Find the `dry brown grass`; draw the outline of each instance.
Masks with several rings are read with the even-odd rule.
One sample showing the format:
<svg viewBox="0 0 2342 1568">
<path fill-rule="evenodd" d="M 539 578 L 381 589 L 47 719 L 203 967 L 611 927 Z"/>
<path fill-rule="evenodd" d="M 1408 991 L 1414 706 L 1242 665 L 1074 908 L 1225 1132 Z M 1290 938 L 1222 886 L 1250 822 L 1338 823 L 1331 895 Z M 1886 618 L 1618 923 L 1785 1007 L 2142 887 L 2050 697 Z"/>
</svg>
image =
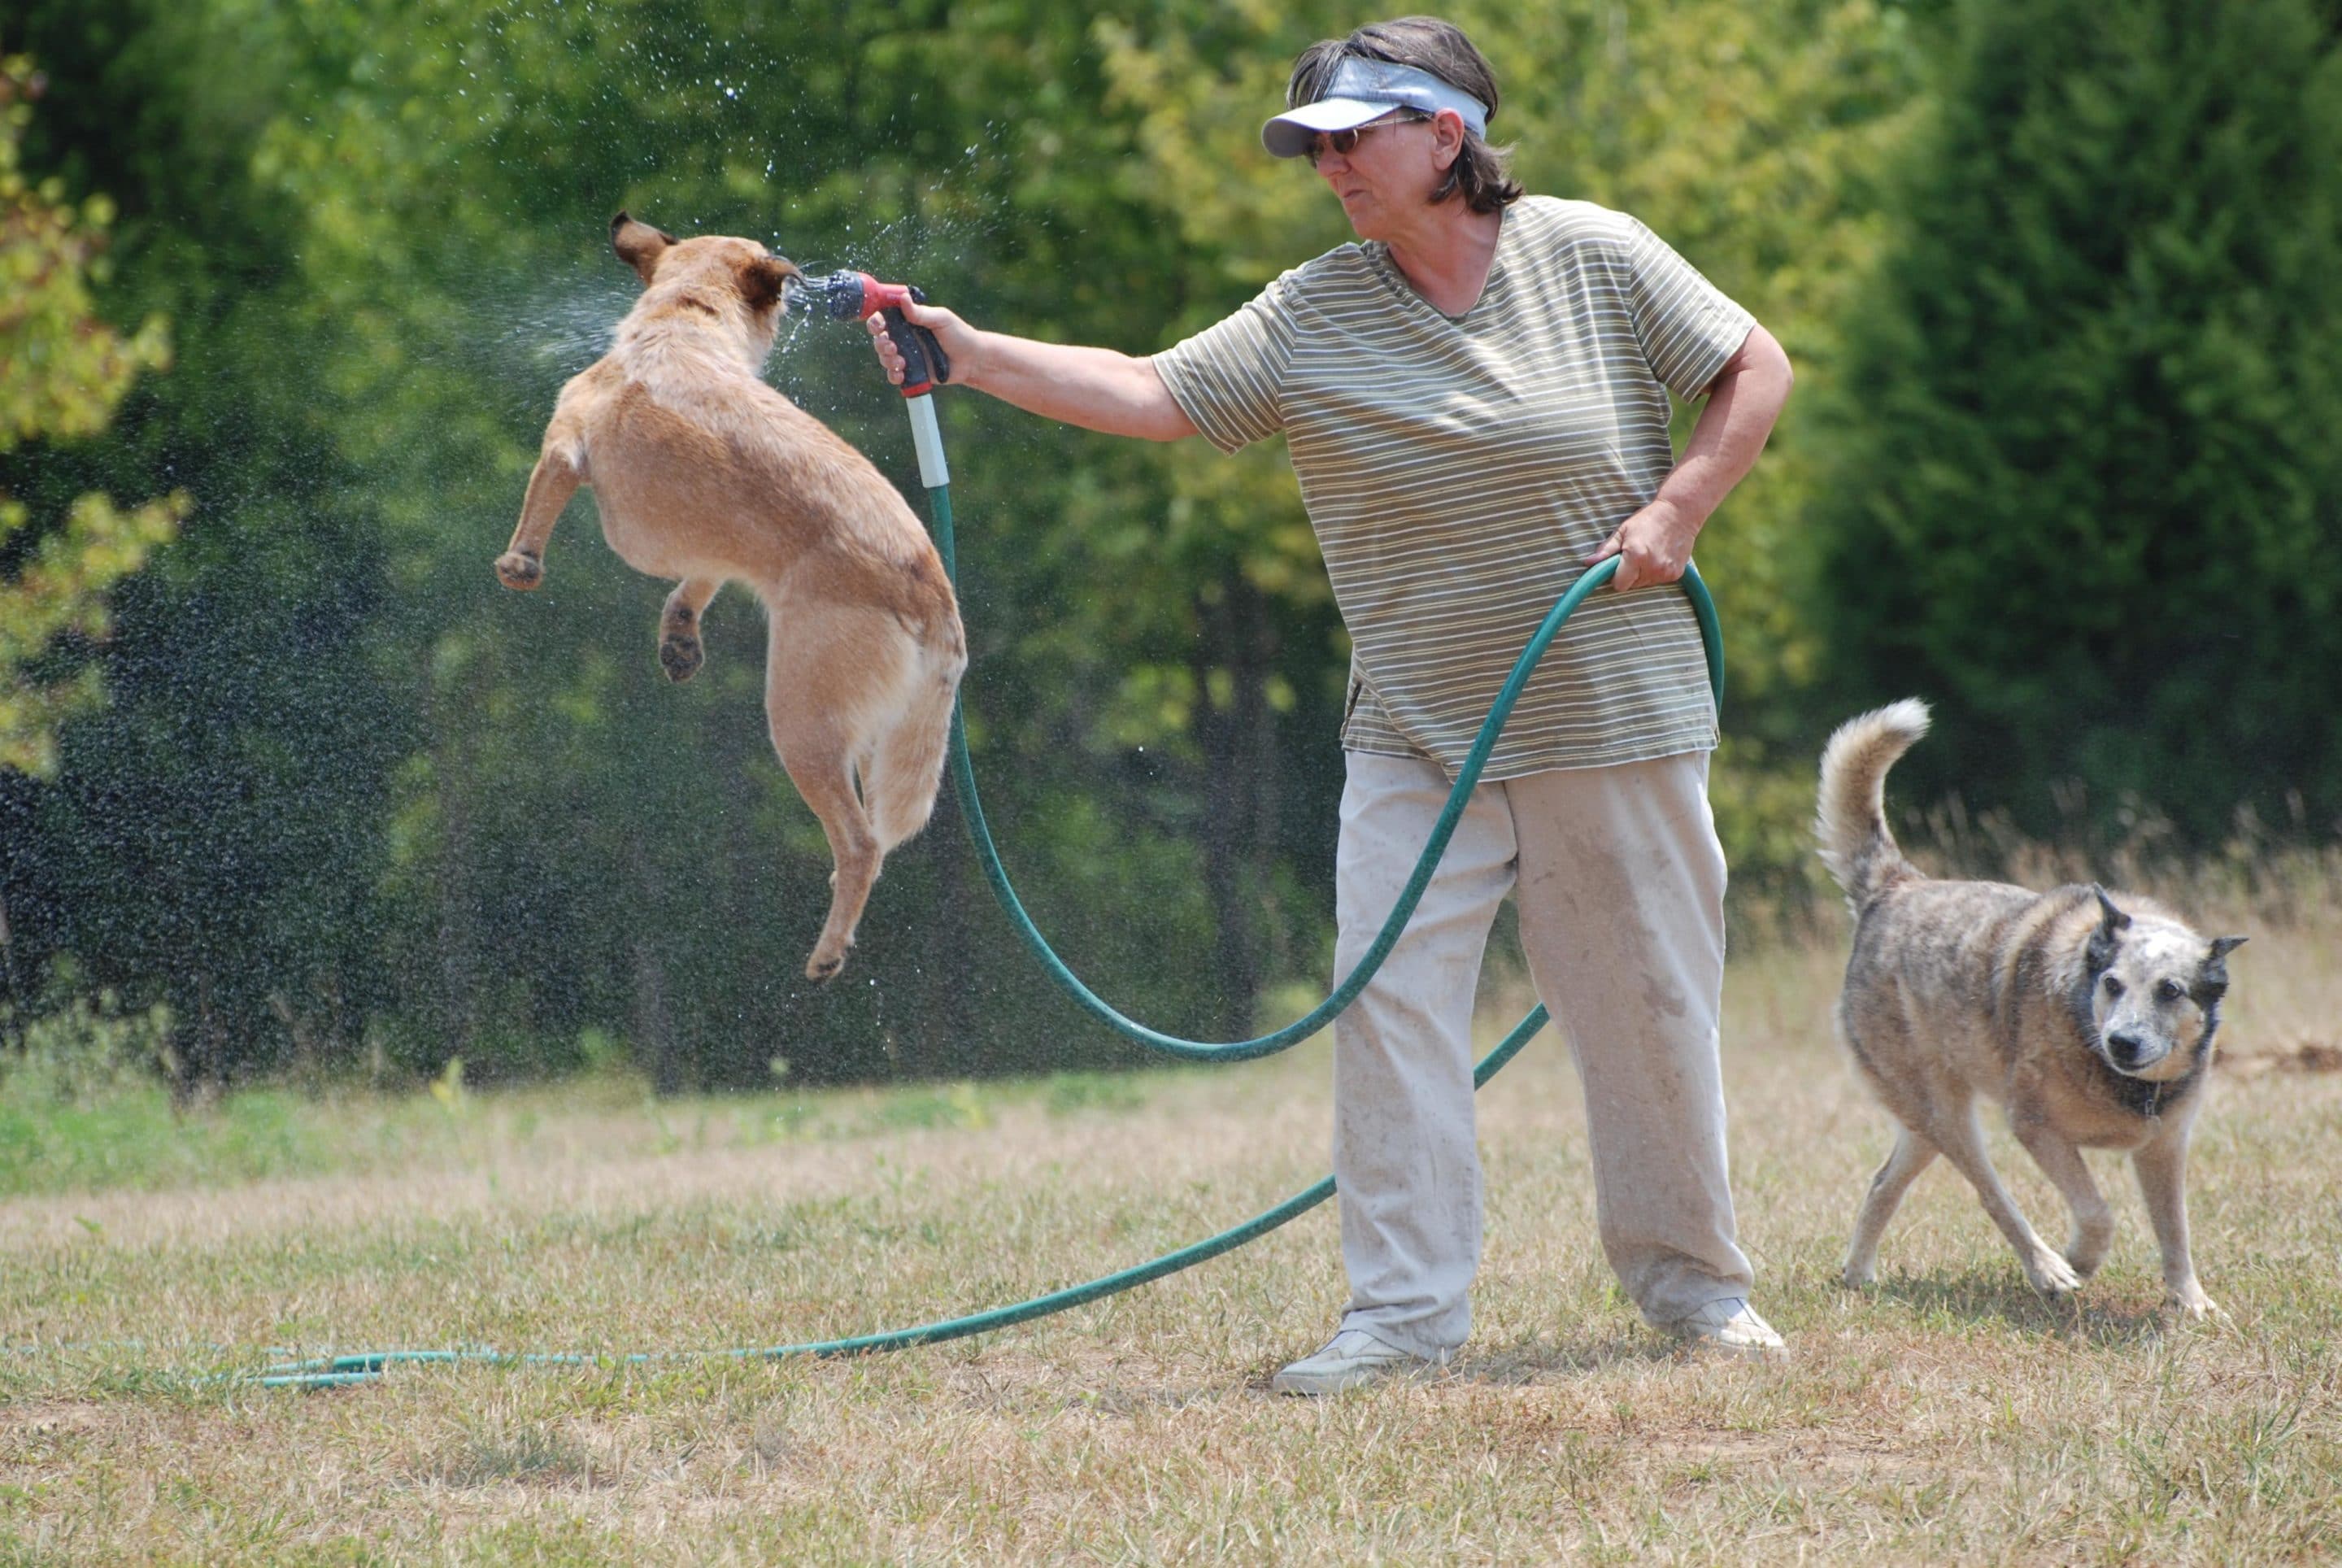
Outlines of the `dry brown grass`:
<svg viewBox="0 0 2342 1568">
<path fill-rule="evenodd" d="M 2199 1138 L 2193 1190 L 2200 1271 L 2233 1321 L 2198 1331 L 2163 1322 L 2152 1243 L 2127 1180 L 2109 1181 L 2121 1226 L 2112 1263 L 2071 1309 L 2037 1302 L 1965 1187 L 1931 1171 L 1890 1233 L 1876 1292 L 1847 1293 L 1832 1279 L 1860 1188 L 1887 1139 L 1827 1037 L 1835 951 L 1764 952 L 1736 962 L 1728 988 L 1727 1069 L 1743 1231 L 1795 1358 L 1778 1367 L 1680 1362 L 1620 1302 L 1594 1244 L 1577 1091 L 1557 1042 L 1540 1040 L 1482 1097 L 1491 1223 L 1474 1342 L 1454 1377 L 1312 1404 L 1266 1395 L 1266 1374 L 1329 1329 L 1343 1297 L 1329 1215 L 1317 1213 L 1231 1259 L 1025 1331 L 861 1362 L 408 1370 L 373 1389 L 266 1394 L 209 1375 L 250 1362 L 201 1347 L 461 1345 L 557 1350 L 721 1347 L 855 1332 L 1003 1302 L 1125 1264 L 1231 1222 L 1320 1174 L 1327 1114 L 1322 1041 L 1266 1064 L 1148 1076 L 1142 1094 L 1066 1110 L 1012 1086 L 643 1107 L 543 1094 L 473 1101 L 427 1167 L 155 1192 L 95 1191 L 0 1202 L 0 1321 L 8 1340 L 87 1347 L 0 1358 L 0 1561 L 1775 1561 L 2272 1562 L 2341 1553 L 2342 1074 L 2225 1072 Z M 2237 966 L 2230 1041 L 2239 1058 L 2333 1040 L 2342 989 L 2327 922 L 2255 930 Z M 2047 1185 L 2004 1140 L 1997 1158 L 2037 1223 L 2060 1225 Z M 916 1093 L 927 1125 L 886 1131 L 890 1107 Z M 367 1107 L 343 1111 L 362 1149 Z"/>
</svg>

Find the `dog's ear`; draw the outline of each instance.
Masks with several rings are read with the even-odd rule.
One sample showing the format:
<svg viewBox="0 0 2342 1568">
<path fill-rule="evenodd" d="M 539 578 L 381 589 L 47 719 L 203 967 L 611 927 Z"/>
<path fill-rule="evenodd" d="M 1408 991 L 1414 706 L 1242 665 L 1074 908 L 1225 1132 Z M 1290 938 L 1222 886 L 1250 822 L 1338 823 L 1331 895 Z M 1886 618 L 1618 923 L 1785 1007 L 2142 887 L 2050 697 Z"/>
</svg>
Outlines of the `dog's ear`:
<svg viewBox="0 0 2342 1568">
<path fill-rule="evenodd" d="M 2248 939 L 2241 936 L 2223 936 L 2213 940 L 2199 974 L 2199 985 L 2217 993 L 2225 990 L 2229 981 L 2225 964 L 2226 956 Z"/>
<path fill-rule="evenodd" d="M 659 259 L 668 248 L 677 243 L 673 236 L 659 229 L 634 218 L 622 209 L 611 221 L 611 237 L 613 247 L 619 258 L 634 268 L 646 286 L 650 283 Z"/>
<path fill-rule="evenodd" d="M 739 267 L 738 281 L 741 293 L 752 308 L 760 311 L 771 307 L 782 300 L 786 278 L 801 276 L 801 270 L 785 257 L 767 255 L 745 263 Z"/>
<path fill-rule="evenodd" d="M 2121 932 L 2132 923 L 2132 918 L 2116 905 L 2101 885 L 2092 883 L 2091 888 L 2102 912 L 2101 923 L 2089 938 L 2086 951 L 2086 962 L 2093 975 L 2112 964 Z"/>
</svg>

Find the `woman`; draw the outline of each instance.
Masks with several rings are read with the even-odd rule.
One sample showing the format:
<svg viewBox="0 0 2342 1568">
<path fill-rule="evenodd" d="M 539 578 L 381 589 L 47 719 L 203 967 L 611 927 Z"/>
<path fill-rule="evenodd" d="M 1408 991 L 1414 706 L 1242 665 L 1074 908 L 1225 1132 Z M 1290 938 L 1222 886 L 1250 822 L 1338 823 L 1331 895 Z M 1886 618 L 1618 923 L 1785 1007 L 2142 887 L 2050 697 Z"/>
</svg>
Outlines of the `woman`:
<svg viewBox="0 0 2342 1568">
<path fill-rule="evenodd" d="M 943 308 L 913 308 L 951 356 L 956 378 L 1047 418 L 1165 441 L 1200 433 L 1226 451 L 1282 430 L 1354 645 L 1336 882 L 1339 974 L 1355 965 L 1396 900 L 1495 694 L 1541 616 L 1588 565 L 1618 556 L 1615 587 L 1574 615 L 1526 690 L 1404 939 L 1336 1030 L 1335 1159 L 1351 1305 L 1331 1341 L 1275 1378 L 1278 1391 L 1314 1395 L 1444 1365 L 1466 1335 L 1482 1229 L 1468 1028 L 1490 921 L 1510 889 L 1534 983 L 1571 1043 L 1587 1100 L 1599 1228 L 1606 1257 L 1647 1321 L 1696 1342 L 1749 1355 L 1780 1351 L 1782 1341 L 1746 1303 L 1753 1271 L 1736 1242 L 1718 1065 L 1725 868 L 1705 792 L 1716 724 L 1696 622 L 1679 593 L 1631 591 L 1679 579 L 1703 522 L 1754 462 L 1791 387 L 1790 366 L 1776 340 L 1636 221 L 1587 204 L 1526 196 L 1485 137 L 1499 97 L 1486 61 L 1451 24 L 1414 16 L 1314 45 L 1296 61 L 1286 112 L 1263 128 L 1272 155 L 1307 157 L 1360 238 L 1284 275 L 1229 318 L 1150 359 L 978 332 Z M 1679 463 L 1669 447 L 1667 391 L 1707 400 Z M 878 352 L 899 380 L 900 362 L 882 334 Z"/>
</svg>

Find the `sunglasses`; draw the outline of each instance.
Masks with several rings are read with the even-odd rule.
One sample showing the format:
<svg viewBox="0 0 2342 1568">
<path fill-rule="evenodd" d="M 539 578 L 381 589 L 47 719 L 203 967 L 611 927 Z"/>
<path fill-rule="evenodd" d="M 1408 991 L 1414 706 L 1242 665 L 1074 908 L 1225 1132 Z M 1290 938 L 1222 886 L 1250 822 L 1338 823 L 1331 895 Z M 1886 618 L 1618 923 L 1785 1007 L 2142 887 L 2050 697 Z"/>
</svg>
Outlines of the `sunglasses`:
<svg viewBox="0 0 2342 1568">
<path fill-rule="evenodd" d="M 1394 117 L 1378 119 L 1364 126 L 1317 135 L 1305 155 L 1310 166 L 1315 170 L 1322 155 L 1330 152 L 1346 157 L 1353 153 L 1363 136 L 1374 130 L 1389 126 L 1427 121 L 1436 116 L 1417 111 L 1405 110 Z"/>
</svg>

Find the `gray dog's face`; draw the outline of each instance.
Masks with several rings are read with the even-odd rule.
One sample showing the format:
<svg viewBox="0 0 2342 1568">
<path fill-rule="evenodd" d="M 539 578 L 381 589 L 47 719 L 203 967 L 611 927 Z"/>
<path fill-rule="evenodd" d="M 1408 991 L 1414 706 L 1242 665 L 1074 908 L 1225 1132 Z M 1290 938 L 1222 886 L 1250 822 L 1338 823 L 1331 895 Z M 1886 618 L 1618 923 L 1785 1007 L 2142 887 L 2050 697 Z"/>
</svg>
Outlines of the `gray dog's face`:
<svg viewBox="0 0 2342 1568">
<path fill-rule="evenodd" d="M 2118 1073 L 2152 1081 L 2173 1080 L 2194 1070 L 2203 1046 L 2217 1026 L 2219 1004 L 2228 982 L 2224 958 L 2247 939 L 2223 936 L 2207 942 L 2184 926 L 2160 920 L 2134 920 L 2100 890 L 2103 921 L 2090 940 L 2087 959 L 2096 1051 Z"/>
</svg>

